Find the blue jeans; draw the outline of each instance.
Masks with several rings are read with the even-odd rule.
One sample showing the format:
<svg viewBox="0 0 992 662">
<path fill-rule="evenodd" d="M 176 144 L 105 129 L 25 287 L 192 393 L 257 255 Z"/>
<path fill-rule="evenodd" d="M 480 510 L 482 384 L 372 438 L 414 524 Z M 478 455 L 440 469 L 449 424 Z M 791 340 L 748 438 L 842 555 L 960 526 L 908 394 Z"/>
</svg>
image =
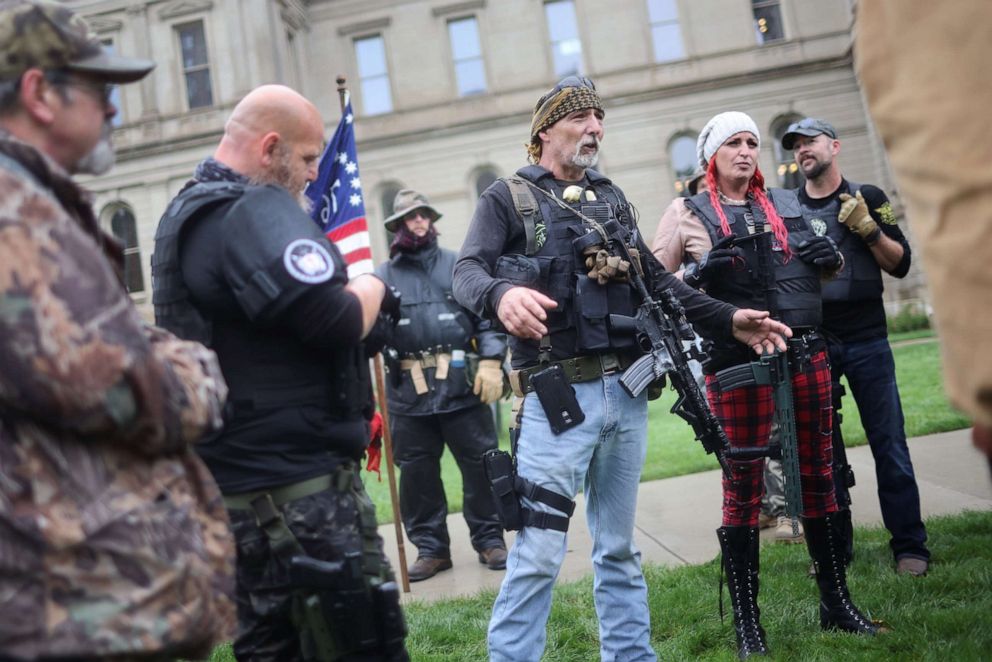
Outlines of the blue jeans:
<svg viewBox="0 0 992 662">
<path fill-rule="evenodd" d="M 891 534 L 890 546 L 896 559 L 906 556 L 929 560 L 930 553 L 926 546 L 927 534 L 921 517 L 919 492 L 905 435 L 903 414 L 896 381 L 893 356 L 887 338 L 830 345 L 831 366 L 835 382 L 842 374 L 846 377 L 856 404 L 875 462 L 879 501 L 884 524 Z"/>
<path fill-rule="evenodd" d="M 650 624 L 646 584 L 641 570 L 640 553 L 632 542 L 638 484 L 646 452 L 647 396 L 631 399 L 619 386 L 617 373 L 595 380 L 574 385 L 577 398 L 586 418 L 582 424 L 555 437 L 534 392 L 526 396 L 520 436 L 517 447 L 517 467 L 520 476 L 573 499 L 582 486 L 586 500 L 586 516 L 593 544 L 594 598 L 598 618 L 602 660 L 656 660 L 650 641 Z M 488 637 L 491 662 L 538 662 L 545 648 L 547 619 L 551 608 L 552 589 L 566 551 L 566 534 L 555 530 L 525 527 L 517 536 L 509 555 L 505 577 L 493 608 Z M 556 512 L 544 504 L 522 500 L 531 509 Z"/>
</svg>

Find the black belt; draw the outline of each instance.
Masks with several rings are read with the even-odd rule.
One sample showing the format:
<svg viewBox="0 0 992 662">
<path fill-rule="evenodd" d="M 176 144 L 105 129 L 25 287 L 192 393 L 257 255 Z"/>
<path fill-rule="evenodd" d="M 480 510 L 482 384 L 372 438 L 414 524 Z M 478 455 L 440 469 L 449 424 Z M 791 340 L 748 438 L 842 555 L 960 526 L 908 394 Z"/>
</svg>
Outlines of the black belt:
<svg viewBox="0 0 992 662">
<path fill-rule="evenodd" d="M 530 379 L 532 375 L 552 365 L 557 364 L 561 366 L 564 374 L 569 383 L 578 383 L 590 381 L 606 375 L 626 370 L 634 361 L 629 355 L 613 353 L 578 356 L 511 372 L 510 380 L 515 394 L 519 396 L 525 395 L 533 390 Z"/>
</svg>

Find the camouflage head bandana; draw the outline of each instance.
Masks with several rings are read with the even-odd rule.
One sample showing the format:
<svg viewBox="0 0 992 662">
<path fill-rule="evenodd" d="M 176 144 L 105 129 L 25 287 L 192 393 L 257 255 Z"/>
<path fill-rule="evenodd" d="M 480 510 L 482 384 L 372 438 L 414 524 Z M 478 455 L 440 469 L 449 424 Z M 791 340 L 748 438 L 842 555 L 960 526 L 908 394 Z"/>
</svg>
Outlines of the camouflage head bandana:
<svg viewBox="0 0 992 662">
<path fill-rule="evenodd" d="M 531 129 L 531 139 L 527 146 L 529 157 L 534 164 L 540 159 L 542 146 L 538 134 L 572 112 L 591 108 L 603 112 L 602 101 L 590 79 L 571 76 L 559 82 L 559 83 L 539 100 L 534 110 Z"/>
</svg>

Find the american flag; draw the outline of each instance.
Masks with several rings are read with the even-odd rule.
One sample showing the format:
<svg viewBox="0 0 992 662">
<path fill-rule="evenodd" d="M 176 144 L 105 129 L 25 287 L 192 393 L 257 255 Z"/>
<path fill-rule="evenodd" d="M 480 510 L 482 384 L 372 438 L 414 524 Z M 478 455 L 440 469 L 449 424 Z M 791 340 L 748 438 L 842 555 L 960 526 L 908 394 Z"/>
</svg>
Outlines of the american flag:
<svg viewBox="0 0 992 662">
<path fill-rule="evenodd" d="M 342 117 L 332 139 L 326 147 L 321 159 L 317 178 L 307 187 L 306 194 L 313 204 L 311 216 L 340 251 L 348 265 L 349 278 L 374 271 L 358 164 L 353 122 L 354 116 L 349 98 L 346 103 Z"/>
</svg>

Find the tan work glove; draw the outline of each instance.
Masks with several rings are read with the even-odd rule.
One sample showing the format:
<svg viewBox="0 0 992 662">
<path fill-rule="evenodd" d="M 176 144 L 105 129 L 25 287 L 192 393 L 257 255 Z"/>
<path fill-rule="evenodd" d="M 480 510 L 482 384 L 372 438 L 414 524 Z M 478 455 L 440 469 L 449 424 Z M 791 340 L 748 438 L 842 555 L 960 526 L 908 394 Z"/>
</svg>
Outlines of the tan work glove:
<svg viewBox="0 0 992 662">
<path fill-rule="evenodd" d="M 494 359 L 480 359 L 474 383 L 473 393 L 478 396 L 482 404 L 490 404 L 499 400 L 503 392 L 503 373 L 500 360 Z"/>
<path fill-rule="evenodd" d="M 857 234 L 867 243 L 871 245 L 877 242 L 882 230 L 870 215 L 868 207 L 860 191 L 858 191 L 856 197 L 846 193 L 840 194 L 839 199 L 842 203 L 838 215 L 838 221 L 848 227 L 848 229 Z"/>
</svg>

